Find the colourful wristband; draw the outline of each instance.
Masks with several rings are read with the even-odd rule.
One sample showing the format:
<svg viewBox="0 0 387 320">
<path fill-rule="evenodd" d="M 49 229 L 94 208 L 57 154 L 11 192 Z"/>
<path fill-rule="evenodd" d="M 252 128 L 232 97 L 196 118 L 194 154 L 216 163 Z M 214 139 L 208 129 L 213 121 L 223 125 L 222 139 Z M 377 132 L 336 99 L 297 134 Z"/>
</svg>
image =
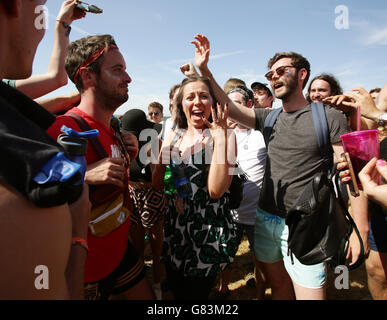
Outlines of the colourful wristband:
<svg viewBox="0 0 387 320">
<path fill-rule="evenodd" d="M 72 238 L 72 245 L 79 245 L 84 248 L 87 252 L 89 251 L 88 244 L 86 240 L 82 238 Z"/>
</svg>

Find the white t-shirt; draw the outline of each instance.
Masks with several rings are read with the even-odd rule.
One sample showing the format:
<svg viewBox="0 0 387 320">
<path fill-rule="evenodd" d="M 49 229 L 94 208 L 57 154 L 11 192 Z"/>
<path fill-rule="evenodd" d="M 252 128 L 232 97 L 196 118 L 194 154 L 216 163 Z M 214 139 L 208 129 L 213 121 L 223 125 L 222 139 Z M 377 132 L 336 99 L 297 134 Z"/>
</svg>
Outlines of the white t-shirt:
<svg viewBox="0 0 387 320">
<path fill-rule="evenodd" d="M 255 216 L 264 175 L 266 156 L 266 148 L 262 132 L 251 129 L 235 129 L 237 145 L 237 160 L 241 169 L 247 174 L 247 180 L 244 184 L 243 189 L 243 198 L 239 208 L 231 211 L 232 217 L 235 222 L 248 225 L 255 225 Z"/>
<path fill-rule="evenodd" d="M 175 125 L 174 121 L 172 121 L 172 118 L 167 118 L 163 123 L 163 128 L 161 132 L 160 133 L 159 137 L 162 141 L 168 135 L 169 131 L 171 131 Z"/>
</svg>

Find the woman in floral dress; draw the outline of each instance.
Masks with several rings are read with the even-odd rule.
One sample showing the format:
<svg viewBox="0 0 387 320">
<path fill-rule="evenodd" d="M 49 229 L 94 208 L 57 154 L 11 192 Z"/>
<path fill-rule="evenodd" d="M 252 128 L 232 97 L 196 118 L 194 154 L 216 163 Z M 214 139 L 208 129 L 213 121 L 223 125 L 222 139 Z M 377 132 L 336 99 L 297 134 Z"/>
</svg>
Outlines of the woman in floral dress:
<svg viewBox="0 0 387 320">
<path fill-rule="evenodd" d="M 162 188 L 166 165 L 172 165 L 179 163 L 188 181 L 186 194 L 176 193 L 169 197 L 168 207 L 164 222 L 164 238 L 163 257 L 166 268 L 167 283 L 175 298 L 184 300 L 201 299 L 207 299 L 219 272 L 231 264 L 237 249 L 234 228 L 228 205 L 228 189 L 232 181 L 236 152 L 235 134 L 227 128 L 228 106 L 223 107 L 216 103 L 209 79 L 195 76 L 185 79 L 182 83 L 177 99 L 177 110 L 176 121 L 178 129 L 171 131 L 164 141 L 159 158 L 159 164 L 154 173 L 153 179 L 155 188 Z"/>
</svg>

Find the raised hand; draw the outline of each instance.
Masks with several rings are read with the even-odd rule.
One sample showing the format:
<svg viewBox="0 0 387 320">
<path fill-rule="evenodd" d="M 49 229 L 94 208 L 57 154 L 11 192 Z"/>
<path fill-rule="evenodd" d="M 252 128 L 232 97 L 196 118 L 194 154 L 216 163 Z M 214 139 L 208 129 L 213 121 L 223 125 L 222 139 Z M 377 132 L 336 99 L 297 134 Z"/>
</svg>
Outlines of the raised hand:
<svg viewBox="0 0 387 320">
<path fill-rule="evenodd" d="M 213 137 L 217 137 L 218 136 L 220 132 L 224 132 L 228 129 L 228 125 L 227 121 L 228 117 L 228 107 L 227 103 L 223 108 L 218 102 L 216 110 L 212 106 L 211 111 L 213 121 L 211 124 L 207 119 L 203 118 L 203 120 L 206 125 L 210 130 Z"/>
<path fill-rule="evenodd" d="M 192 62 L 188 62 L 180 67 L 181 72 L 187 77 L 198 76 L 198 74 Z"/>
<path fill-rule="evenodd" d="M 198 34 L 193 38 L 197 41 L 191 41 L 191 43 L 195 45 L 195 64 L 201 72 L 202 70 L 207 71 L 208 70 L 207 65 L 209 60 L 210 50 L 210 45 L 209 41 L 206 37 L 201 34 Z"/>
<path fill-rule="evenodd" d="M 68 0 L 63 2 L 60 10 L 57 17 L 57 20 L 63 21 L 67 23 L 69 25 L 75 20 L 77 20 L 85 17 L 87 13 L 83 11 L 76 8 L 76 5 L 80 2 L 77 0 Z"/>
</svg>

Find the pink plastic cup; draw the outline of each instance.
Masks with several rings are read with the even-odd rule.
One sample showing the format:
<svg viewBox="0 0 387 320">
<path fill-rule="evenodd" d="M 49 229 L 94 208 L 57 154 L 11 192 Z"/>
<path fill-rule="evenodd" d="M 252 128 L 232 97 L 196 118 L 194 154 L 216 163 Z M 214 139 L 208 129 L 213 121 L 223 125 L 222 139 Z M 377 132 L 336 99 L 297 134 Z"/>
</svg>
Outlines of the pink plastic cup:
<svg viewBox="0 0 387 320">
<path fill-rule="evenodd" d="M 358 174 L 367 163 L 374 157 L 379 158 L 380 154 L 379 141 L 378 137 L 379 131 L 377 130 L 363 130 L 361 131 L 356 131 L 341 135 L 340 139 L 341 138 L 345 152 L 348 152 L 351 160 L 355 175 L 358 183 L 360 182 L 358 176 Z M 362 186 L 359 183 L 359 187 Z"/>
</svg>

